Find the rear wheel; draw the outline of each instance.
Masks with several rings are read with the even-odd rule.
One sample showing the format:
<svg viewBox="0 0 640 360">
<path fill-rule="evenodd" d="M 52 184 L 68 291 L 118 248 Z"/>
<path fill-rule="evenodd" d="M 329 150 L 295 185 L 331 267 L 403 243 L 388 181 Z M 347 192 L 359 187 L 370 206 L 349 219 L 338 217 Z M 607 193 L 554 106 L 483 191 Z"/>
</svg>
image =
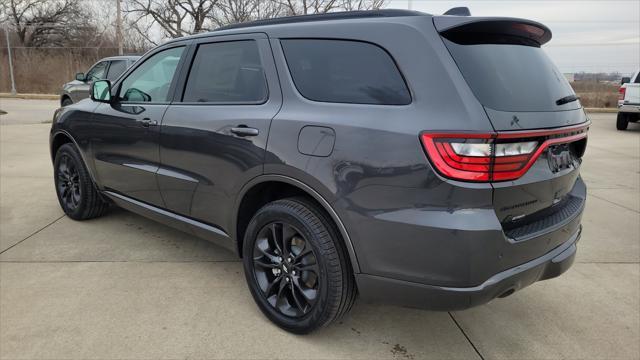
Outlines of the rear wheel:
<svg viewBox="0 0 640 360">
<path fill-rule="evenodd" d="M 74 103 L 72 101 L 70 98 L 66 97 L 62 100 L 61 105 L 63 107 L 65 107 Z"/>
<path fill-rule="evenodd" d="M 629 117 L 628 114 L 618 112 L 617 117 L 616 126 L 617 130 L 626 130 L 628 126 L 629 121 Z"/>
<path fill-rule="evenodd" d="M 301 198 L 290 198 L 272 202 L 259 209 L 248 225 L 243 245 L 243 260 L 246 278 L 253 297 L 259 307 L 270 320 L 285 330 L 300 334 L 308 333 L 339 318 L 350 309 L 355 299 L 356 292 L 354 280 L 346 253 L 333 224 L 314 204 Z"/>
<path fill-rule="evenodd" d="M 88 172 L 76 147 L 72 143 L 68 143 L 61 146 L 57 151 L 54 163 L 54 181 L 59 202 L 66 215 L 76 220 L 84 220 L 100 216 L 107 210 L 108 204 L 101 196 L 98 192 Z"/>
</svg>

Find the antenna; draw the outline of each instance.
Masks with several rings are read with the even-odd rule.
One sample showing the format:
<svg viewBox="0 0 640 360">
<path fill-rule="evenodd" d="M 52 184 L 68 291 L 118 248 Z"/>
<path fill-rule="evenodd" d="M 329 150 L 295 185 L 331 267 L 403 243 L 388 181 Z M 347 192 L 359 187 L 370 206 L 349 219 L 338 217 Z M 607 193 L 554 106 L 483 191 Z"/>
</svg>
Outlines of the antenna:
<svg viewBox="0 0 640 360">
<path fill-rule="evenodd" d="M 465 16 L 471 16 L 471 14 L 470 10 L 466 7 L 454 7 L 445 12 L 443 15 Z"/>
</svg>

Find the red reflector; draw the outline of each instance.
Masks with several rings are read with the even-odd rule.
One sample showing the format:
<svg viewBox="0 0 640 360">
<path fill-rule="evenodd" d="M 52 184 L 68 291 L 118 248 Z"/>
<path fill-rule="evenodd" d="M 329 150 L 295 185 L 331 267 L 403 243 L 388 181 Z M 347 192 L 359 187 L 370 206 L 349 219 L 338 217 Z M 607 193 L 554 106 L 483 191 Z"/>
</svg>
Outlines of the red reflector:
<svg viewBox="0 0 640 360">
<path fill-rule="evenodd" d="M 586 138 L 589 124 L 584 125 L 547 130 L 488 133 L 422 133 L 420 139 L 429 159 L 439 173 L 444 176 L 455 180 L 481 182 L 514 180 L 523 176 L 548 146 L 556 144 L 569 143 Z M 539 141 L 535 149 L 530 148 L 520 151 L 521 155 L 495 156 L 496 142 L 508 145 L 510 149 L 523 148 L 519 143 Z M 489 144 L 491 148 L 490 156 L 474 156 L 487 154 Z M 508 146 L 501 145 L 499 148 L 503 149 Z M 510 153 L 518 153 L 518 151 L 510 151 Z M 458 154 L 452 145 L 456 146 Z M 482 149 L 481 153 L 476 149 Z"/>
</svg>

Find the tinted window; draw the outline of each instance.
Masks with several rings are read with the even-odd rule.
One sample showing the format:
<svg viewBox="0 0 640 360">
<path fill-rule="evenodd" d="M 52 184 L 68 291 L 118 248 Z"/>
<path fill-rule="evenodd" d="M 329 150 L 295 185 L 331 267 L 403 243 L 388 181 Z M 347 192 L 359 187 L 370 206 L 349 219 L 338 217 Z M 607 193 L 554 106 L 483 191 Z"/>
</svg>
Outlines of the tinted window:
<svg viewBox="0 0 640 360">
<path fill-rule="evenodd" d="M 478 99 L 484 106 L 497 110 L 510 111 L 552 111 L 573 109 L 581 107 L 579 100 L 559 106 L 555 103 L 559 99 L 574 94 L 573 90 L 563 75 L 539 47 L 509 44 L 488 44 L 460 45 L 445 39 L 445 43 L 467 82 Z"/>
<path fill-rule="evenodd" d="M 88 72 L 85 77 L 87 81 L 94 81 L 98 80 L 106 78 L 105 77 L 105 71 L 107 67 L 108 63 L 108 62 L 104 61 L 97 64 L 92 68 Z"/>
<path fill-rule="evenodd" d="M 111 64 L 108 71 L 106 78 L 113 81 L 127 69 L 127 65 L 125 60 L 118 60 L 116 61 L 111 61 Z"/>
<path fill-rule="evenodd" d="M 195 56 L 187 82 L 183 98 L 183 102 L 221 102 L 225 103 L 246 102 L 254 103 L 265 101 L 267 94 L 267 90 L 264 73 L 260 59 L 256 41 L 234 41 L 206 44 L 200 45 Z"/>
<path fill-rule="evenodd" d="M 411 96 L 397 67 L 388 53 L 380 47 L 369 43 L 353 41 L 309 39 L 290 39 L 281 41 L 290 72 L 298 91 L 305 97 L 312 100 L 327 102 L 396 105 L 404 105 L 411 103 Z"/>
<path fill-rule="evenodd" d="M 127 76 L 123 82 L 119 92 L 120 101 L 127 102 L 164 102 L 168 101 L 168 94 L 171 83 L 178 64 L 183 51 L 185 47 L 178 47 L 165 50 L 155 54 L 148 59 Z"/>
</svg>

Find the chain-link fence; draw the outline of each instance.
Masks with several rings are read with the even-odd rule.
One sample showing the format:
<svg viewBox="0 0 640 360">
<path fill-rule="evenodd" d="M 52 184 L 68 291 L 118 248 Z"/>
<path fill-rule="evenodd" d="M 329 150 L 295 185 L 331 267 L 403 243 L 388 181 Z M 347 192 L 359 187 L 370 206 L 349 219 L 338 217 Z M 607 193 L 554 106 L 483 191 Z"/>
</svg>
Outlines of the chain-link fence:
<svg viewBox="0 0 640 360">
<path fill-rule="evenodd" d="M 11 47 L 13 70 L 16 88 L 19 93 L 35 93 L 58 94 L 63 84 L 74 79 L 77 72 L 86 72 L 90 66 L 102 58 L 119 54 L 117 48 L 43 48 Z M 8 50 L 5 43 L 0 52 L 0 92 L 11 92 L 11 82 L 9 69 Z M 125 50 L 125 54 L 132 54 L 132 52 Z"/>
</svg>

